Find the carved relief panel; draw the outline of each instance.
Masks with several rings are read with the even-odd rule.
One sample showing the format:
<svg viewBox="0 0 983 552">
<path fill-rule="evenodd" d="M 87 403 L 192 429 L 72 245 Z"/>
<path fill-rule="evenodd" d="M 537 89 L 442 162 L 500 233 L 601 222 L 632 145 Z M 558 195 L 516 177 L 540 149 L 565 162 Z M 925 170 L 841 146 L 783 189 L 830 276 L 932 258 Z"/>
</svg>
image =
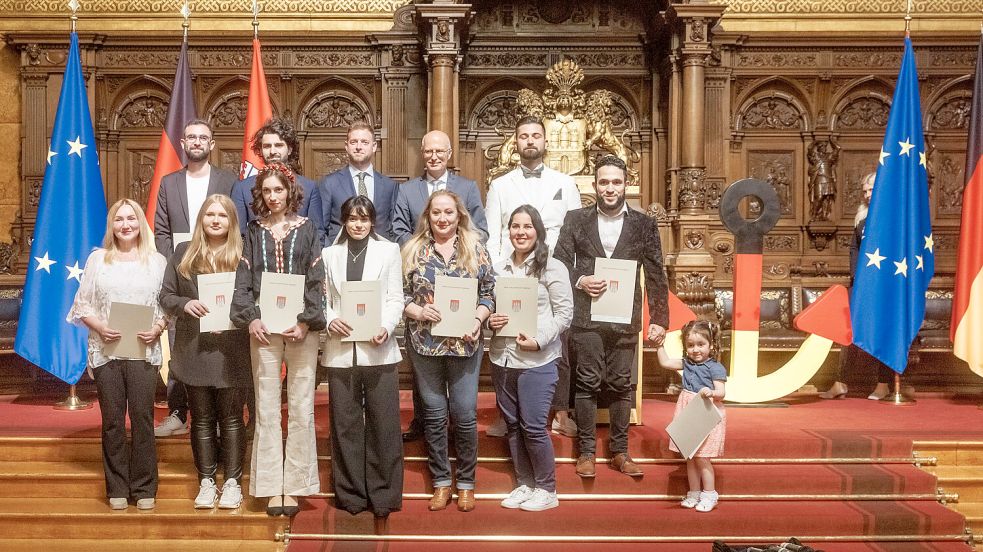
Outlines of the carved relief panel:
<svg viewBox="0 0 983 552">
<path fill-rule="evenodd" d="M 796 162 L 796 150 L 767 149 L 748 151 L 746 164 L 749 176 L 768 182 L 777 192 L 781 206 L 781 219 L 794 219 L 796 215 L 796 206 L 798 202 L 794 182 L 798 173 Z"/>
</svg>

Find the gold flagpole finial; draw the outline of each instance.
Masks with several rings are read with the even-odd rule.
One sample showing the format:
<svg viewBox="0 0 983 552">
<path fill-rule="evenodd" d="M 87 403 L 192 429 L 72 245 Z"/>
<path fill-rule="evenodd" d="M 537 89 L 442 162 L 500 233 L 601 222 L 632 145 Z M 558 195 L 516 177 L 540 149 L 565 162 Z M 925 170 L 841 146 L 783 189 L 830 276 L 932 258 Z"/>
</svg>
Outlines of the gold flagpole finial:
<svg viewBox="0 0 983 552">
<path fill-rule="evenodd" d="M 180 12 L 184 20 L 182 24 L 183 30 L 183 37 L 185 41 L 187 41 L 190 24 L 189 21 L 191 13 L 188 1 L 186 0 L 185 1 L 182 8 Z"/>
<path fill-rule="evenodd" d="M 78 19 L 77 11 L 79 10 L 80 4 L 78 0 L 71 0 L 67 3 L 69 8 L 72 12 L 71 19 L 71 32 L 74 33 L 76 32 L 76 23 Z"/>
<path fill-rule="evenodd" d="M 254 39 L 258 38 L 258 32 L 259 22 L 258 17 L 260 10 L 257 0 L 252 0 L 252 8 L 253 20 L 252 24 L 254 29 Z"/>
<path fill-rule="evenodd" d="M 905 26 L 905 35 L 906 37 L 910 36 L 910 23 L 912 19 L 911 15 L 913 4 L 913 0 L 907 0 L 906 5 Z"/>
</svg>

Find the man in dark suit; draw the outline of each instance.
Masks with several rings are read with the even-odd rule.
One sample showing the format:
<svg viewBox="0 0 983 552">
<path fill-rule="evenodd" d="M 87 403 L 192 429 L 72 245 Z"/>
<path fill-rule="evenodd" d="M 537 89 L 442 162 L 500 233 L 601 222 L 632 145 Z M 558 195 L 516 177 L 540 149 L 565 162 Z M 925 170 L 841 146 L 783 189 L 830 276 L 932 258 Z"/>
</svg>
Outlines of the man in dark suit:
<svg viewBox="0 0 983 552">
<path fill-rule="evenodd" d="M 165 176 L 161 180 L 155 215 L 154 226 L 155 243 L 158 251 L 167 258 L 171 256 L 177 243 L 189 240 L 203 202 L 210 194 L 230 195 L 237 176 L 233 173 L 212 165 L 208 161 L 210 153 L 215 145 L 212 129 L 207 121 L 196 119 L 186 124 L 181 142 L 189 163 L 185 168 Z M 183 384 L 172 378 L 169 373 L 167 388 L 169 415 L 155 429 L 155 437 L 187 434 L 187 395 Z"/>
<path fill-rule="evenodd" d="M 614 468 L 634 477 L 642 476 L 643 472 L 628 455 L 628 429 L 632 399 L 631 377 L 643 309 L 639 267 L 643 268 L 651 322 L 645 336 L 657 345 L 663 341 L 668 323 L 668 289 L 657 223 L 644 214 L 629 208 L 625 202 L 627 171 L 625 163 L 615 156 L 606 156 L 597 162 L 594 186 L 597 198 L 597 205 L 568 212 L 560 232 L 554 256 L 567 265 L 574 288 L 574 315 L 569 341 L 575 362 L 575 405 L 580 453 L 575 470 L 581 477 L 595 477 L 597 397 L 603 393 L 609 397 L 610 431 L 610 451 Z M 634 297 L 630 323 L 592 321 L 591 309 L 592 298 L 601 296 L 607 290 L 608 282 L 595 276 L 595 259 L 603 257 L 636 261 Z"/>
<path fill-rule="evenodd" d="M 377 146 L 372 127 L 363 122 L 356 122 L 350 126 L 346 138 L 345 147 L 349 162 L 347 166 L 326 176 L 319 181 L 316 188 L 321 204 L 321 213 L 323 233 L 322 243 L 327 246 L 333 243 L 340 230 L 342 223 L 340 219 L 341 206 L 349 198 L 357 194 L 366 196 L 371 199 L 376 209 L 375 231 L 388 240 L 395 241 L 395 237 L 392 231 L 392 220 L 398 187 L 395 181 L 374 170 L 372 163 Z"/>
<path fill-rule="evenodd" d="M 252 140 L 252 150 L 267 163 L 278 162 L 285 164 L 294 171 L 297 183 L 301 185 L 303 190 L 303 199 L 298 214 L 301 216 L 310 217 L 320 236 L 323 232 L 320 201 L 314 181 L 300 174 L 301 168 L 299 160 L 300 149 L 296 132 L 292 123 L 285 118 L 273 117 L 255 133 Z M 245 236 L 248 222 L 258 218 L 252 209 L 253 198 L 252 191 L 255 184 L 256 175 L 252 175 L 243 180 L 236 182 L 231 195 L 237 211 L 241 235 Z"/>
<path fill-rule="evenodd" d="M 441 131 L 435 130 L 426 134 L 422 139 L 421 150 L 426 169 L 422 176 L 399 185 L 392 226 L 396 241 L 401 246 L 407 242 L 415 231 L 418 220 L 423 213 L 431 194 L 439 190 L 447 190 L 460 196 L 472 220 L 473 226 L 481 231 L 481 242 L 486 241 L 488 236 L 487 224 L 479 190 L 475 182 L 457 175 L 447 170 L 448 164 L 453 152 L 448 135 Z M 423 437 L 422 403 L 417 392 L 414 378 L 413 395 L 414 417 L 403 437 L 404 441 L 416 440 Z"/>
<path fill-rule="evenodd" d="M 436 130 L 428 133 L 423 137 L 421 151 L 426 168 L 424 175 L 399 185 L 392 226 L 396 240 L 401 246 L 411 237 L 432 193 L 438 190 L 447 190 L 460 196 L 472 220 L 473 225 L 480 230 L 482 242 L 487 241 L 488 229 L 480 193 L 475 181 L 464 178 L 447 170 L 448 164 L 453 152 L 448 135 L 442 131 Z"/>
</svg>

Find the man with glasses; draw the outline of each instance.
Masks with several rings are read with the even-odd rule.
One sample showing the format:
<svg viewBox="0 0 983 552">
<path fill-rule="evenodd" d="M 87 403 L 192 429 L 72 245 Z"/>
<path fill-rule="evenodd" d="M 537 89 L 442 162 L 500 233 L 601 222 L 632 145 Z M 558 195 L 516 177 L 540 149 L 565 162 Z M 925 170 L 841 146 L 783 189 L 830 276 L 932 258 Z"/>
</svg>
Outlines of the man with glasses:
<svg viewBox="0 0 983 552">
<path fill-rule="evenodd" d="M 453 152 L 448 134 L 435 129 L 423 137 L 421 148 L 425 171 L 422 176 L 403 183 L 399 187 L 393 219 L 393 230 L 397 243 L 401 246 L 410 239 L 425 208 L 431 194 L 439 190 L 447 190 L 460 196 L 471 217 L 474 227 L 480 229 L 482 242 L 486 241 L 488 236 L 487 224 L 479 190 L 475 182 L 450 172 L 447 167 Z M 423 422 L 422 418 L 423 406 L 417 392 L 414 379 L 413 393 L 414 417 L 407 430 L 402 436 L 404 441 L 418 440 L 423 437 Z"/>
<path fill-rule="evenodd" d="M 235 174 L 209 163 L 209 156 L 215 145 L 212 129 L 208 122 L 200 119 L 195 119 L 186 124 L 181 143 L 188 160 L 187 166 L 161 178 L 154 222 L 154 234 L 157 251 L 168 258 L 173 254 L 176 245 L 188 240 L 203 203 L 208 196 L 216 193 L 230 195 L 237 178 Z M 169 374 L 167 386 L 169 415 L 155 429 L 155 436 L 160 437 L 187 434 L 187 395 L 183 384 L 173 379 Z"/>
<path fill-rule="evenodd" d="M 369 198 L 376 207 L 377 217 L 374 230 L 383 237 L 391 241 L 396 241 L 392 229 L 392 220 L 398 187 L 395 181 L 374 170 L 372 162 L 377 146 L 372 127 L 363 122 L 356 122 L 349 127 L 346 138 L 345 148 L 349 161 L 348 165 L 322 178 L 317 184 L 316 191 L 321 203 L 321 221 L 323 232 L 322 244 L 329 245 L 333 243 L 341 228 L 341 206 L 347 199 L 356 195 L 363 195 Z"/>
</svg>

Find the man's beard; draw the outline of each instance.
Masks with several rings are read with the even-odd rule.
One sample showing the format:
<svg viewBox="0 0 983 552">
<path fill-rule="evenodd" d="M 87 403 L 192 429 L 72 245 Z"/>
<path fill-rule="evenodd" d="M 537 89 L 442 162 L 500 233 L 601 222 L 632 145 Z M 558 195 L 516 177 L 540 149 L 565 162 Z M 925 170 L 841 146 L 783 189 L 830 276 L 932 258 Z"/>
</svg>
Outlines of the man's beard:
<svg viewBox="0 0 983 552">
<path fill-rule="evenodd" d="M 195 151 L 194 150 L 190 151 L 186 150 L 185 152 L 187 156 L 189 161 L 199 162 L 208 159 L 210 153 L 203 149 Z"/>
<path fill-rule="evenodd" d="M 532 148 L 522 149 L 519 152 L 521 159 L 526 160 L 534 160 L 541 159 L 545 152 L 541 150 Z"/>
</svg>

